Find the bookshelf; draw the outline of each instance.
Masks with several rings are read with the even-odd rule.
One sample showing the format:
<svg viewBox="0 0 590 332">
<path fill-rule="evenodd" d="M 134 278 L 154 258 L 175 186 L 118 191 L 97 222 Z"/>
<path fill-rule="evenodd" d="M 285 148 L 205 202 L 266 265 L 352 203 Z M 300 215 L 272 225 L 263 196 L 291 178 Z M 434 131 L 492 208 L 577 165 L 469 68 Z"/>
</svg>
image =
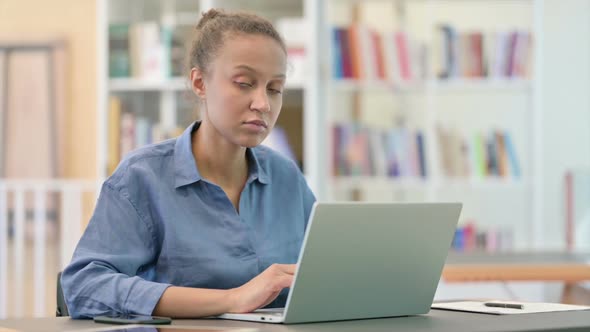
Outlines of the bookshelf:
<svg viewBox="0 0 590 332">
<path fill-rule="evenodd" d="M 319 18 L 314 27 L 321 40 L 319 45 L 333 45 L 320 59 L 321 87 L 318 110 L 325 110 L 319 120 L 330 136 L 321 147 L 326 156 L 319 172 L 324 180 L 322 198 L 328 200 L 399 201 L 461 201 L 465 203 L 460 223 L 506 236 L 504 249 L 529 249 L 538 243 L 542 227 L 538 221 L 541 192 L 538 161 L 542 152 L 539 142 L 539 88 L 541 75 L 534 65 L 539 63 L 540 27 L 542 1 L 511 0 L 502 2 L 485 0 L 432 1 L 406 0 L 342 1 L 328 0 L 317 3 Z M 421 133 L 423 147 L 416 149 L 415 133 Z"/>
<path fill-rule="evenodd" d="M 164 80 L 146 80 L 130 78 L 117 78 L 109 79 L 109 90 L 112 92 L 137 91 L 183 91 L 188 89 L 188 82 L 185 78 L 179 77 L 175 77 Z"/>
<path fill-rule="evenodd" d="M 99 93 L 98 138 L 98 160 L 101 179 L 110 175 L 123 156 L 131 150 L 140 146 L 176 136 L 189 124 L 198 118 L 198 102 L 189 89 L 189 83 L 184 75 L 186 71 L 184 67 L 187 44 L 202 12 L 213 7 L 231 10 L 242 10 L 253 11 L 273 21 L 286 40 L 289 54 L 288 79 L 284 96 L 283 114 L 277 123 L 286 134 L 293 158 L 304 169 L 303 122 L 305 105 L 304 98 L 307 86 L 303 79 L 307 74 L 305 51 L 308 47 L 301 28 L 303 20 L 303 1 L 278 1 L 262 0 L 245 2 L 232 0 L 199 1 L 191 0 L 98 0 Z"/>
</svg>

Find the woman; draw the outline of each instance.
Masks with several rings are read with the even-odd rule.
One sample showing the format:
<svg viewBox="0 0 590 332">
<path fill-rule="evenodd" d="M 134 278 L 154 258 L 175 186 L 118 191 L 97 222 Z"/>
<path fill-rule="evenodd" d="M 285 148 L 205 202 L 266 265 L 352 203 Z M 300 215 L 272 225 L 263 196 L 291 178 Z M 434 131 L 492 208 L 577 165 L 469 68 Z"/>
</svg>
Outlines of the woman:
<svg viewBox="0 0 590 332">
<path fill-rule="evenodd" d="M 280 113 L 286 76 L 286 49 L 283 41 L 270 22 L 255 15 L 210 10 L 204 14 L 197 26 L 197 33 L 190 52 L 190 86 L 201 101 L 201 121 L 193 124 L 178 138 L 136 150 L 125 158 L 111 177 L 105 181 L 92 218 L 77 247 L 70 265 L 64 271 L 61 280 L 70 314 L 75 318 L 121 313 L 178 317 L 200 317 L 229 312 L 248 312 L 264 306 L 285 306 L 286 290 L 291 284 L 308 217 L 315 199 L 296 165 L 260 144 L 272 129 Z"/>
</svg>

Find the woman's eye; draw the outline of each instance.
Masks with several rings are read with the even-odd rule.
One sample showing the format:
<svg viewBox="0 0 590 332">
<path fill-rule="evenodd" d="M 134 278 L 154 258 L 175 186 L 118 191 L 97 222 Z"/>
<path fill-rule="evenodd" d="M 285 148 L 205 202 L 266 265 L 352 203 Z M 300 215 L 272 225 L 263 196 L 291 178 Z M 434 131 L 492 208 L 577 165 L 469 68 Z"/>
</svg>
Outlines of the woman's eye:
<svg viewBox="0 0 590 332">
<path fill-rule="evenodd" d="M 281 94 L 282 92 L 282 91 L 277 89 L 273 89 L 269 88 L 268 91 L 272 94 Z"/>
<path fill-rule="evenodd" d="M 249 83 L 245 82 L 235 82 L 241 87 L 247 88 L 245 87 L 251 88 L 253 85 Z"/>
</svg>

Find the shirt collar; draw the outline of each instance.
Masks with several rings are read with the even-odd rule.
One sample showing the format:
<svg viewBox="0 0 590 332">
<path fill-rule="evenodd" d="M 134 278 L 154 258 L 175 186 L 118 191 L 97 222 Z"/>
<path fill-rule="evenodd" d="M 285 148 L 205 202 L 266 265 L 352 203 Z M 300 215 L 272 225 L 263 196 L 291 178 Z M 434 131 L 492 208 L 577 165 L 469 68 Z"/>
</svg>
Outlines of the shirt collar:
<svg viewBox="0 0 590 332">
<path fill-rule="evenodd" d="M 174 153 L 175 181 L 175 188 L 191 184 L 203 179 L 198 170 L 196 162 L 192 152 L 192 133 L 197 130 L 200 125 L 201 121 L 196 121 L 187 128 L 177 139 L 175 144 Z M 255 149 L 247 148 L 246 153 L 249 166 L 248 183 L 256 179 L 263 184 L 269 184 L 270 180 L 267 173 L 261 165 Z"/>
<path fill-rule="evenodd" d="M 262 184 L 266 184 L 270 183 L 270 179 L 267 173 L 261 164 L 259 160 L 259 156 L 257 156 L 258 149 L 252 148 L 246 148 L 246 154 L 249 165 L 249 172 L 248 181 L 252 181 L 256 179 Z"/>
</svg>

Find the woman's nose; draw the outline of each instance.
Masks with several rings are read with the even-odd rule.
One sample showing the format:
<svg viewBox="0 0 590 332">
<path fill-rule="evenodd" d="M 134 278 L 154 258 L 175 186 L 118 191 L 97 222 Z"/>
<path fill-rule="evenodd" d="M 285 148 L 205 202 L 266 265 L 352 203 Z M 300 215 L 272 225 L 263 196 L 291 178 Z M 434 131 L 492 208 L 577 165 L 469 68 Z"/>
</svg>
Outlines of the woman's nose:
<svg viewBox="0 0 590 332">
<path fill-rule="evenodd" d="M 269 112 L 270 110 L 269 96 L 265 88 L 264 89 L 260 88 L 255 91 L 251 105 L 251 109 L 256 110 L 260 112 Z"/>
</svg>

